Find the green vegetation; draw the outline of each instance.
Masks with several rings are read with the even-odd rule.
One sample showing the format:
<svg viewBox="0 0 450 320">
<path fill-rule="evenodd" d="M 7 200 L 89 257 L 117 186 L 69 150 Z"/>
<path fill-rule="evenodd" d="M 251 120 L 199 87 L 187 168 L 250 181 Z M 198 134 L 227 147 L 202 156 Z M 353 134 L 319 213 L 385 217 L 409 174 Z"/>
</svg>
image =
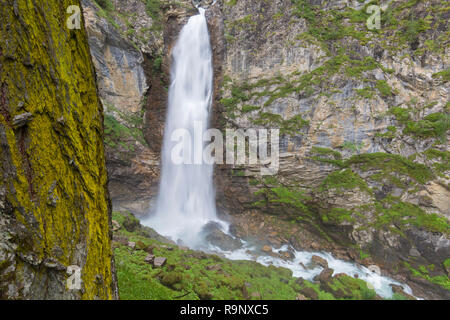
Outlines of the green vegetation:
<svg viewBox="0 0 450 320">
<path fill-rule="evenodd" d="M 429 271 L 432 271 L 433 267 L 429 266 L 420 266 L 419 269 L 414 269 L 409 263 L 405 262 L 405 264 L 415 277 L 418 277 L 426 280 L 434 284 L 436 284 L 447 290 L 450 290 L 450 280 L 448 276 L 447 275 L 431 276 L 429 275 Z M 444 263 L 448 263 L 448 258 Z"/>
<path fill-rule="evenodd" d="M 117 212 L 113 214 L 113 219 L 121 224 L 122 228 L 114 236 L 123 240 L 114 242 L 117 273 L 119 285 L 119 291 L 121 299 L 176 300 L 245 299 L 275 299 L 292 300 L 296 298 L 299 293 L 305 294 L 306 288 L 310 288 L 314 291 L 309 295 L 321 300 L 348 299 L 373 299 L 377 296 L 374 291 L 369 289 L 364 281 L 343 275 L 338 277 L 331 278 L 328 282 L 319 284 L 292 277 L 292 272 L 288 269 L 271 266 L 267 267 L 251 261 L 231 261 L 218 256 L 181 248 L 173 244 L 162 243 L 138 231 L 129 232 L 124 227 L 125 216 Z M 164 267 L 156 268 L 144 260 L 150 251 L 157 257 L 164 257 L 168 259 Z M 129 240 L 137 243 L 135 251 L 131 249 L 124 244 Z"/>
<path fill-rule="evenodd" d="M 94 2 L 97 6 L 98 10 L 97 12 L 98 16 L 105 19 L 112 25 L 117 29 L 119 30 L 120 28 L 118 24 L 115 19 L 115 13 L 114 15 L 115 8 L 113 4 L 110 0 L 95 0 Z"/>
<path fill-rule="evenodd" d="M 417 182 L 423 184 L 427 182 L 433 178 L 433 174 L 431 170 L 424 165 L 415 162 L 395 154 L 377 153 L 369 153 L 367 154 L 362 154 L 353 156 L 345 162 L 349 165 L 357 165 L 362 170 L 367 171 L 373 169 L 377 169 L 381 171 L 380 175 L 384 178 L 388 178 L 395 174 L 405 175 L 413 179 Z"/>
<path fill-rule="evenodd" d="M 162 5 L 161 0 L 143 0 L 145 1 L 147 14 L 151 17 L 153 22 L 152 26 L 152 30 L 157 31 L 161 31 L 163 26 L 162 25 Z"/>
<path fill-rule="evenodd" d="M 285 121 L 280 115 L 267 112 L 263 112 L 258 114 L 258 118 L 253 120 L 254 124 L 260 125 L 268 127 L 275 127 L 280 129 L 280 133 L 283 134 L 294 135 L 299 134 L 300 129 L 308 126 L 309 122 L 303 119 L 301 115 L 297 115 Z"/>
<path fill-rule="evenodd" d="M 434 175 L 431 169 L 424 165 L 420 164 L 396 154 L 378 153 L 370 153 L 354 155 L 350 159 L 342 160 L 340 154 L 333 152 L 333 150 L 321 148 L 313 148 L 312 152 L 314 156 L 310 157 L 311 160 L 317 161 L 325 163 L 329 163 L 341 168 L 351 168 L 355 166 L 360 170 L 366 171 L 373 170 L 377 170 L 377 172 L 371 175 L 369 178 L 379 180 L 386 179 L 399 186 L 405 186 L 405 182 L 401 181 L 397 176 L 404 176 L 414 180 L 417 183 L 423 184 L 432 179 Z M 351 170 L 345 170 L 340 173 L 332 173 L 338 177 L 329 181 L 339 180 L 339 178 L 352 178 Z M 339 174 L 344 175 L 344 177 L 339 177 Z"/>
<path fill-rule="evenodd" d="M 351 190 L 357 188 L 362 191 L 367 191 L 365 192 L 371 193 L 371 191 L 368 187 L 365 181 L 356 174 L 350 169 L 342 169 L 344 170 L 334 172 L 328 175 L 323 181 L 319 187 L 319 190 L 322 191 L 333 190 L 338 192 L 342 192 L 345 190 Z"/>
<path fill-rule="evenodd" d="M 229 0 L 225 2 L 226 5 L 231 7 L 236 5 L 237 4 L 237 0 Z"/>
<path fill-rule="evenodd" d="M 376 87 L 383 98 L 384 97 L 392 95 L 392 90 L 391 88 L 385 80 L 378 80 L 376 83 Z"/>
<path fill-rule="evenodd" d="M 110 114 L 106 114 L 104 118 L 105 144 L 112 148 L 117 148 L 120 144 L 124 149 L 132 151 L 134 150 L 134 145 L 129 143 L 130 138 L 139 142 L 145 145 L 146 144 L 141 127 L 142 117 L 139 115 L 126 115 L 120 112 L 120 116 L 124 123 L 119 122 L 114 116 Z M 108 106 L 109 109 L 115 110 L 114 106 Z"/>
<path fill-rule="evenodd" d="M 107 11 L 111 11 L 115 9 L 115 8 L 111 0 L 95 0 L 99 6 L 103 9 Z"/>
<path fill-rule="evenodd" d="M 446 82 L 450 81 L 450 70 L 448 69 L 441 71 L 434 74 L 431 76 L 435 79 L 440 79 Z"/>
<path fill-rule="evenodd" d="M 428 214 L 416 205 L 409 203 L 402 202 L 396 197 L 389 196 L 375 204 L 377 215 L 376 221 L 374 225 L 378 228 L 385 226 L 389 226 L 393 225 L 401 231 L 407 229 L 409 225 L 410 225 L 433 232 L 443 233 L 448 235 L 450 232 L 450 226 L 448 220 L 436 214 Z"/>
<path fill-rule="evenodd" d="M 321 215 L 321 218 L 324 223 L 333 222 L 333 224 L 339 225 L 343 223 L 344 222 L 353 223 L 357 220 L 353 217 L 354 212 L 346 209 L 340 208 L 333 208 L 325 214 Z"/>
<path fill-rule="evenodd" d="M 431 137 L 440 139 L 441 141 L 445 141 L 447 132 L 450 128 L 450 115 L 446 112 L 441 112 L 430 114 L 419 120 L 413 120 L 411 114 L 414 110 L 407 108 L 394 107 L 389 110 L 395 116 L 397 121 L 402 125 L 404 125 L 403 134 L 407 135 L 411 135 L 418 138 L 429 138 Z"/>
<path fill-rule="evenodd" d="M 445 176 L 443 176 L 445 172 L 450 171 L 450 152 L 448 151 L 441 151 L 436 149 L 430 148 L 424 152 L 424 154 L 427 158 L 429 160 L 433 161 L 432 167 L 437 173 L 445 178 Z"/>
</svg>

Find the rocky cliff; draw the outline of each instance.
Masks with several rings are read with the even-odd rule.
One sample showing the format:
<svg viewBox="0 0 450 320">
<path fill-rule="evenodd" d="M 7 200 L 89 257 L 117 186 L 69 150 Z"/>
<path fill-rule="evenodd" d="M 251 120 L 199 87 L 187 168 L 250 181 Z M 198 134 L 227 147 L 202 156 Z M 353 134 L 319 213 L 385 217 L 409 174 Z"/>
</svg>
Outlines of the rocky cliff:
<svg viewBox="0 0 450 320">
<path fill-rule="evenodd" d="M 0 140 L 1 146 L 0 169 L 0 299 L 108 299 L 117 298 L 117 289 L 111 245 L 110 220 L 110 203 L 107 187 L 107 176 L 103 143 L 103 119 L 102 106 L 98 98 L 93 65 L 91 61 L 84 24 L 81 19 L 81 29 L 76 29 L 77 11 L 66 12 L 70 5 L 80 6 L 79 1 L 64 0 L 40 2 L 25 0 L 7 0 L 0 3 Z M 73 14 L 69 24 L 76 28 L 71 31 L 65 21 Z"/>
<path fill-rule="evenodd" d="M 370 16 L 367 11 L 369 1 L 311 1 L 307 0 L 245 1 L 217 2 L 210 15 L 217 20 L 210 29 L 223 30 L 222 39 L 216 39 L 216 55 L 221 61 L 216 108 L 218 125 L 235 128 L 279 128 L 281 133 L 281 161 L 279 174 L 273 177 L 259 177 L 259 168 L 239 167 L 218 169 L 218 201 L 224 211 L 231 214 L 264 213 L 298 225 L 303 232 L 285 230 L 282 237 L 301 248 L 318 247 L 336 251 L 343 247 L 349 256 L 364 263 L 376 263 L 393 273 L 419 283 L 429 296 L 449 296 L 448 264 L 450 253 L 449 226 L 448 133 L 449 125 L 448 82 L 448 8 L 442 1 L 416 1 L 370 2 L 383 7 L 380 29 L 368 30 L 366 23 Z M 253 227 L 258 234 L 269 234 L 262 223 Z M 241 224 L 243 234 L 249 230 L 248 219 Z"/>
<path fill-rule="evenodd" d="M 234 222 L 233 231 L 240 236 L 255 236 L 272 244 L 289 243 L 299 249 L 329 250 L 340 258 L 381 266 L 383 271 L 410 284 L 418 295 L 430 298 L 448 297 L 450 243 L 448 222 L 450 211 L 448 130 L 449 126 L 448 81 L 448 2 L 434 0 L 364 1 L 279 0 L 275 1 L 238 0 L 194 1 L 206 8 L 214 53 L 215 80 L 214 123 L 215 128 L 279 128 L 281 133 L 280 173 L 272 177 L 261 177 L 257 166 L 218 166 L 216 172 L 217 202 L 221 213 Z M 180 29 L 188 17 L 196 13 L 191 1 L 85 1 L 88 29 L 102 97 L 110 107 L 106 121 L 110 186 L 115 207 L 143 215 L 157 192 L 159 151 L 164 127 L 171 51 Z M 368 30 L 368 5 L 377 5 L 380 11 L 380 27 Z"/>
</svg>

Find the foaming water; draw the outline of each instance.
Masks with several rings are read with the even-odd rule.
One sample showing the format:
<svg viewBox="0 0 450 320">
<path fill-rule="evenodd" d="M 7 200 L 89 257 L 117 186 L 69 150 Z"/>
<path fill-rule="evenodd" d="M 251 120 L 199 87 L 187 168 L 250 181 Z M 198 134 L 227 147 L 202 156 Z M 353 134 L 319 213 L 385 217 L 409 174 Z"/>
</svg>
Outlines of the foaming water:
<svg viewBox="0 0 450 320">
<path fill-rule="evenodd" d="M 172 141 L 171 137 L 175 130 L 186 129 L 195 140 L 199 141 L 196 135 L 201 134 L 200 140 L 207 128 L 212 100 L 213 76 L 212 53 L 204 8 L 199 8 L 199 15 L 193 16 L 183 28 L 172 54 L 171 83 L 169 90 L 169 101 L 167 119 L 164 136 L 162 155 L 162 169 L 159 196 L 153 214 L 144 224 L 152 227 L 160 233 L 175 240 L 181 239 L 184 243 L 193 247 L 199 244 L 199 234 L 203 226 L 210 221 L 217 221 L 215 202 L 215 192 L 213 184 L 213 166 L 208 164 L 182 164 L 175 164 L 172 160 L 172 151 L 176 145 L 180 146 L 180 141 Z M 195 148 L 195 142 L 189 139 L 182 139 L 183 150 L 193 150 L 189 158 L 195 163 L 195 159 L 202 159 L 203 147 Z M 202 127 L 198 131 L 199 123 Z"/>
<path fill-rule="evenodd" d="M 244 247 L 238 250 L 229 252 L 223 251 L 218 248 L 212 248 L 212 250 L 223 255 L 230 260 L 251 260 L 267 266 L 272 265 L 277 267 L 281 267 L 289 269 L 293 272 L 293 277 L 299 277 L 311 281 L 322 272 L 323 268 L 319 266 L 311 266 L 313 256 L 315 255 L 327 260 L 329 268 L 334 270 L 333 276 L 342 272 L 352 277 L 356 277 L 367 282 L 371 288 L 375 290 L 377 294 L 384 298 L 391 298 L 393 294 L 392 288 L 390 284 L 401 286 L 405 292 L 413 296 L 411 288 L 407 285 L 401 283 L 388 277 L 381 275 L 366 267 L 353 263 L 344 261 L 334 258 L 331 254 L 324 252 L 318 252 L 296 251 L 291 249 L 295 257 L 291 260 L 285 260 L 277 257 L 265 255 L 255 257 L 251 252 L 258 250 L 244 241 Z M 278 253 L 286 251 L 290 248 L 286 245 L 272 252 Z"/>
</svg>

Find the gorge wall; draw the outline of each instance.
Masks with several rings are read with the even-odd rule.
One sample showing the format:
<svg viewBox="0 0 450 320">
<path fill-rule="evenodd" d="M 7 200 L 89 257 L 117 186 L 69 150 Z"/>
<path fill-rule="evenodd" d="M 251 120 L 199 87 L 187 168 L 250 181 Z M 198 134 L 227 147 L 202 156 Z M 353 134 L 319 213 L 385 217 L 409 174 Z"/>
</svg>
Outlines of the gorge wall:
<svg viewBox="0 0 450 320">
<path fill-rule="evenodd" d="M 110 218 L 111 209 L 107 185 L 107 175 L 103 142 L 103 110 L 97 95 L 94 70 L 84 28 L 71 30 L 65 25 L 68 18 L 67 8 L 71 5 L 80 5 L 78 1 L 65 0 L 40 2 L 25 0 L 13 0 L 0 3 L 0 141 L 1 145 L 0 178 L 0 299 L 112 299 L 118 296 L 111 245 Z M 73 282 L 74 287 L 68 287 L 67 281 L 77 268 L 81 271 L 81 283 Z"/>
<path fill-rule="evenodd" d="M 272 177 L 261 177 L 257 166 L 216 166 L 217 202 L 220 212 L 233 222 L 233 232 L 241 236 L 255 236 L 272 244 L 289 243 L 299 249 L 329 250 L 339 257 L 367 265 L 376 264 L 395 278 L 409 283 L 417 293 L 429 298 L 449 297 L 450 254 L 449 223 L 450 210 L 448 130 L 449 126 L 448 81 L 448 2 L 433 0 L 370 1 L 383 7 L 380 30 L 367 30 L 368 1 L 274 0 L 195 1 L 209 8 L 207 12 L 214 54 L 215 88 L 213 126 L 220 129 L 279 128 L 281 132 L 281 156 L 279 174 Z M 86 1 L 84 3 L 90 45 L 97 71 L 100 94 L 106 107 L 107 158 L 113 204 L 116 209 L 145 215 L 158 189 L 160 147 L 165 120 L 171 49 L 181 27 L 195 11 L 191 1 Z"/>
<path fill-rule="evenodd" d="M 377 264 L 404 280 L 408 279 L 429 289 L 429 296 L 449 296 L 448 280 L 450 247 L 448 218 L 450 211 L 448 131 L 449 127 L 448 78 L 448 8 L 440 1 L 414 1 L 370 2 L 387 7 L 381 14 L 381 30 L 368 31 L 366 22 L 370 15 L 366 13 L 367 4 L 356 1 L 309 1 L 305 0 L 221 2 L 219 15 L 223 22 L 223 49 L 222 69 L 220 100 L 217 104 L 218 124 L 232 128 L 279 128 L 281 132 L 281 154 L 279 175 L 261 178 L 257 167 L 218 168 L 218 202 L 222 209 L 230 214 L 258 215 L 262 212 L 300 226 L 302 232 L 285 230 L 283 237 L 298 247 L 328 249 L 336 253 L 344 246 L 347 255 L 364 264 Z M 237 226 L 237 232 L 249 233 L 251 218 Z M 268 234 L 267 224 L 254 224 L 257 234 Z"/>
</svg>

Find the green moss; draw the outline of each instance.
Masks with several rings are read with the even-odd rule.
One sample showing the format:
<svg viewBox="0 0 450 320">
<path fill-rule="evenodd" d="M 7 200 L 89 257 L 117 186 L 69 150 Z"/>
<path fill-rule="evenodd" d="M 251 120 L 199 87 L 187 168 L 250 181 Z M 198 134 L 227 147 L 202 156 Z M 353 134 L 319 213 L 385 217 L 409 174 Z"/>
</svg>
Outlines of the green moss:
<svg viewBox="0 0 450 320">
<path fill-rule="evenodd" d="M 320 300 L 332 300 L 336 299 L 332 292 L 346 292 L 345 296 L 338 299 L 364 299 L 373 297 L 373 292 L 366 292 L 367 286 L 362 280 L 340 277 L 332 282 L 332 288 L 323 289 L 318 285 L 305 280 L 301 281 L 292 276 L 292 270 L 271 266 L 267 267 L 252 261 L 231 261 L 218 256 L 190 250 L 182 250 L 176 246 L 169 250 L 159 242 L 121 229 L 118 235 L 127 237 L 129 241 L 141 241 L 154 248 L 153 253 L 157 256 L 167 258 L 167 264 L 161 268 L 154 268 L 144 260 L 148 252 L 141 250 L 132 250 L 116 242 L 115 257 L 121 299 L 156 300 L 193 300 L 204 299 L 225 300 L 246 299 L 251 298 L 252 292 L 263 299 L 276 300 L 294 300 L 303 288 L 313 288 Z M 114 220 L 119 221 L 126 219 L 118 213 L 114 213 Z"/>
<path fill-rule="evenodd" d="M 395 138 L 397 131 L 397 127 L 393 126 L 388 126 L 387 129 L 387 131 L 383 133 L 377 133 L 376 136 L 378 137 L 391 139 Z"/>
<path fill-rule="evenodd" d="M 107 11 L 113 11 L 115 8 L 113 3 L 109 0 L 95 0 L 99 6 L 103 9 Z"/>
<path fill-rule="evenodd" d="M 311 152 L 316 154 L 320 156 L 331 156 L 333 159 L 338 160 L 342 159 L 342 157 L 341 153 L 332 149 L 327 148 L 319 147 L 314 146 L 311 150 Z"/>
<path fill-rule="evenodd" d="M 382 97 L 386 97 L 392 95 L 392 90 L 391 88 L 385 80 L 378 80 L 376 83 L 376 87 Z"/>
<path fill-rule="evenodd" d="M 338 225 L 343 223 L 344 222 L 353 223 L 357 220 L 353 217 L 353 213 L 352 211 L 340 208 L 332 208 L 331 210 L 321 216 L 323 222 L 326 223 L 333 222 L 333 224 L 337 224 Z"/>
<path fill-rule="evenodd" d="M 360 279 L 355 279 L 346 275 L 343 275 L 333 279 L 333 280 L 329 285 L 333 294 L 341 297 L 353 299 L 358 300 L 374 300 L 376 297 L 376 293 L 374 290 L 367 287 L 367 283 Z"/>
<path fill-rule="evenodd" d="M 342 155 L 338 152 L 331 149 L 318 147 L 313 147 L 311 150 L 312 155 L 309 159 L 320 162 L 332 164 L 338 167 L 345 167 L 345 163 L 342 159 Z"/>
<path fill-rule="evenodd" d="M 281 115 L 275 114 L 268 112 L 262 112 L 258 114 L 258 118 L 252 120 L 253 124 L 260 125 L 267 127 L 274 127 L 280 129 L 280 134 L 284 134 L 293 135 L 299 134 L 301 129 L 309 125 L 309 121 L 303 119 L 301 115 L 296 115 L 291 118 L 284 120 Z"/>
<path fill-rule="evenodd" d="M 397 174 L 405 175 L 413 179 L 417 182 L 423 184 L 432 179 L 434 175 L 430 169 L 426 166 L 412 161 L 402 157 L 400 155 L 381 153 L 370 153 L 366 154 L 362 154 L 353 156 L 346 161 L 347 165 L 356 165 L 361 169 L 365 171 L 376 169 L 380 170 L 384 178 L 389 178 L 390 175 Z"/>
<path fill-rule="evenodd" d="M 160 31 L 162 28 L 162 5 L 161 0 L 144 0 L 146 7 L 147 14 L 152 18 L 152 29 L 156 31 Z"/>
<path fill-rule="evenodd" d="M 103 140 L 103 111 L 98 96 L 93 66 L 84 25 L 78 30 L 69 30 L 64 23 L 68 17 L 65 10 L 71 5 L 81 6 L 78 0 L 65 0 L 45 2 L 26 0 L 16 0 L 13 9 L 10 1 L 0 2 L 0 14 L 3 22 L 0 26 L 0 73 L 2 102 L 0 120 L 0 127 L 4 128 L 11 157 L 13 172 L 1 173 L 2 177 L 11 177 L 2 182 L 7 188 L 7 201 L 14 207 L 12 215 L 28 229 L 31 236 L 29 240 L 33 245 L 33 255 L 37 259 L 53 258 L 66 267 L 81 262 L 83 286 L 82 299 L 113 298 L 113 277 L 111 265 L 112 254 L 109 233 L 109 200 Z M 33 119 L 27 125 L 22 134 L 13 128 L 11 118 L 24 112 L 33 113 Z M 102 284 L 96 280 L 99 274 L 103 280 Z M 22 268 L 25 262 L 19 262 L 17 268 Z M 48 201 L 50 192 L 54 201 Z M 75 257 L 82 257 L 79 262 Z"/>
<path fill-rule="evenodd" d="M 351 190 L 357 188 L 362 191 L 371 192 L 366 183 L 363 179 L 362 179 L 350 169 L 342 169 L 344 170 L 334 172 L 328 175 L 324 180 L 319 187 L 319 190 L 322 191 L 333 190 L 338 192 L 342 192 L 345 190 Z"/>
<path fill-rule="evenodd" d="M 260 109 L 260 107 L 259 106 L 245 105 L 241 108 L 241 113 L 249 113 Z"/>
<path fill-rule="evenodd" d="M 432 77 L 435 79 L 440 79 L 446 82 L 450 81 L 450 69 L 446 69 L 446 70 L 441 71 L 433 74 Z"/>
<path fill-rule="evenodd" d="M 418 228 L 433 232 L 437 232 L 446 234 L 450 234 L 450 225 L 447 219 L 436 214 L 431 214 L 427 213 L 418 206 L 413 204 L 400 201 L 399 199 L 391 196 L 389 196 L 385 199 L 376 203 L 375 207 L 377 212 L 377 218 L 375 224 L 375 226 L 379 228 L 385 226 L 394 225 L 401 229 L 406 229 L 410 224 Z"/>
<path fill-rule="evenodd" d="M 443 263 L 444 268 L 450 268 L 450 259 L 446 259 Z"/>
<path fill-rule="evenodd" d="M 419 269 L 414 269 L 409 263 L 405 262 L 405 264 L 407 267 L 415 277 L 418 277 L 426 280 L 430 282 L 431 283 L 438 285 L 447 290 L 450 290 L 450 280 L 448 276 L 447 275 L 431 276 L 428 273 L 427 267 L 423 266 L 419 266 Z"/>
<path fill-rule="evenodd" d="M 357 89 L 356 91 L 357 95 L 361 96 L 362 97 L 368 99 L 372 99 L 374 97 L 375 91 L 370 87 L 366 87 L 362 89 Z"/>
<path fill-rule="evenodd" d="M 227 1 L 224 3 L 228 6 L 232 7 L 236 5 L 237 4 L 237 0 L 230 0 L 228 1 Z"/>
<path fill-rule="evenodd" d="M 403 131 L 404 134 L 411 134 L 418 137 L 433 137 L 438 138 L 442 141 L 445 141 L 447 132 L 450 128 L 450 115 L 445 113 L 434 113 L 425 117 L 421 120 L 417 121 L 410 121 L 406 122 L 405 127 Z"/>
</svg>

